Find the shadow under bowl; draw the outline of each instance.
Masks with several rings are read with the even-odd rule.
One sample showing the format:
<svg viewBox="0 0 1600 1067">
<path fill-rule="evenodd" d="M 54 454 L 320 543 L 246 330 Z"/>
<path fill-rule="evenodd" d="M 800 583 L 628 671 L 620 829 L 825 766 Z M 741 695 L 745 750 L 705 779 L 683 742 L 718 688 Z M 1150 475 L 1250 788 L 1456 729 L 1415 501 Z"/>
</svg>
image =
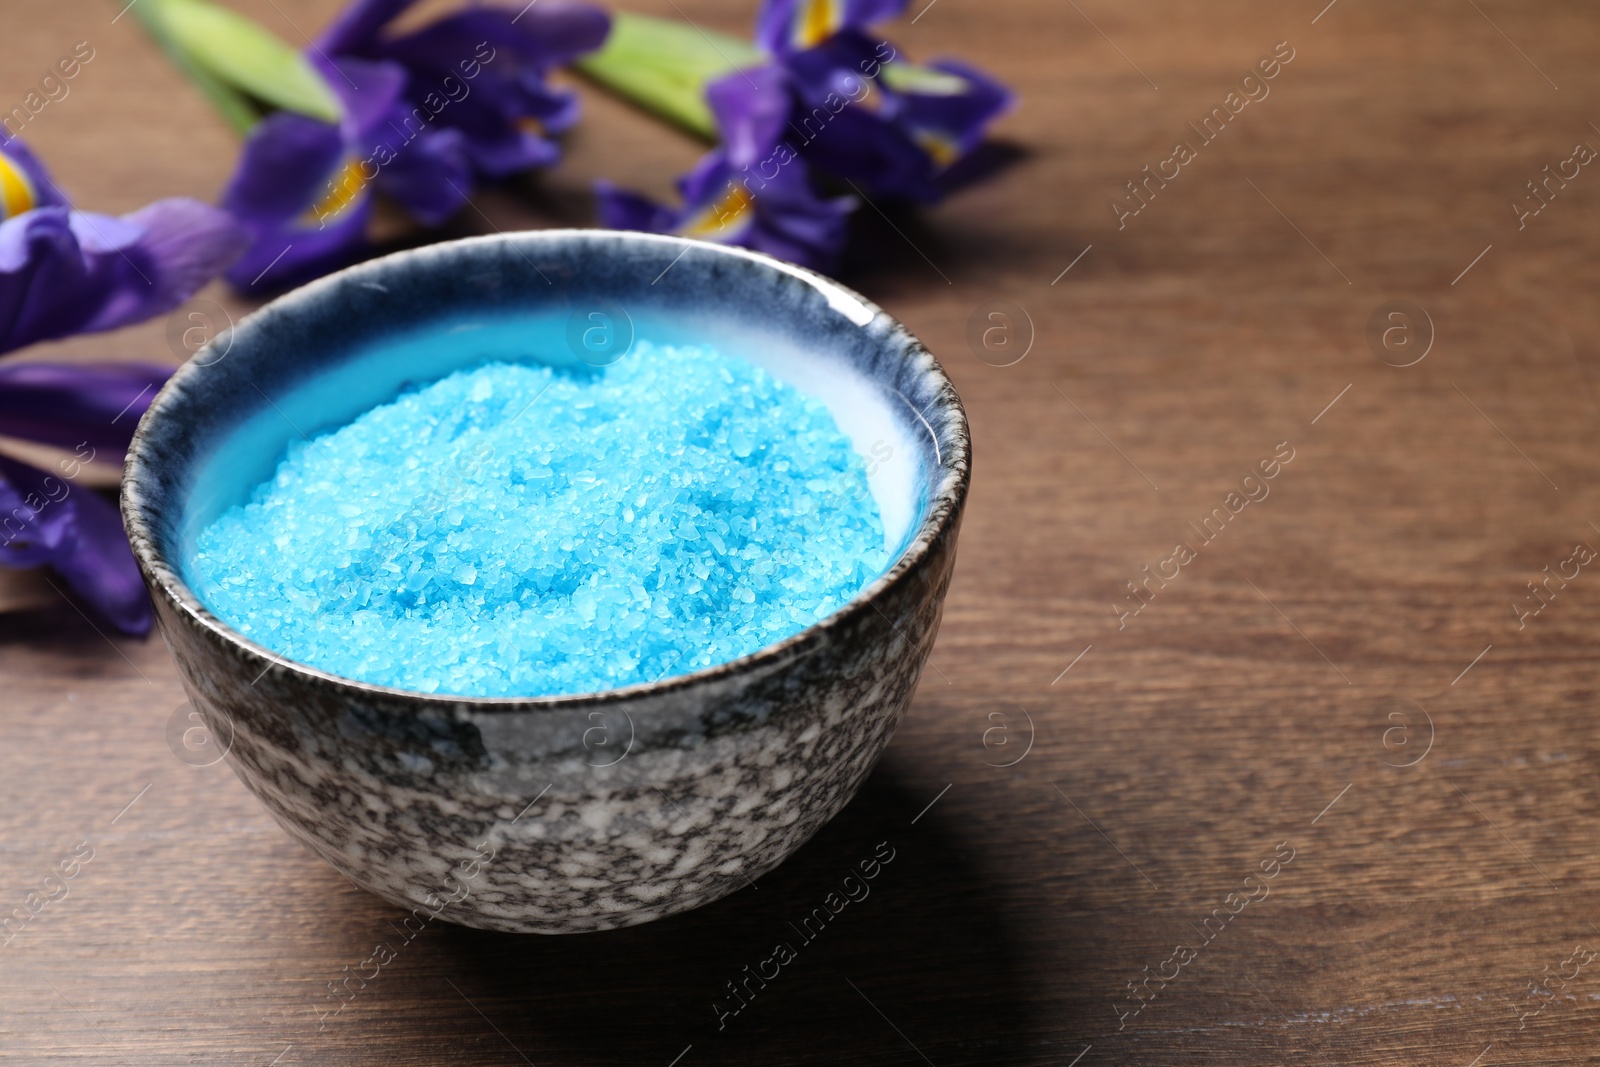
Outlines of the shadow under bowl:
<svg viewBox="0 0 1600 1067">
<path fill-rule="evenodd" d="M 565 933 L 629 926 L 703 905 L 742 887 L 780 864 L 848 803 L 889 742 L 936 636 L 969 478 L 968 424 L 952 385 L 923 346 L 884 312 L 832 281 L 755 253 L 683 239 L 622 232 L 570 230 L 503 234 L 418 248 L 353 267 L 278 298 L 200 351 L 156 396 L 129 449 L 122 498 L 125 526 L 184 686 L 240 777 L 287 831 L 357 884 L 419 916 L 501 931 Z M 639 337 L 660 344 L 706 344 L 755 363 L 825 404 L 859 453 L 877 456 L 868 479 L 895 553 L 887 570 L 832 615 L 753 654 L 692 673 L 602 692 L 559 696 L 478 698 L 413 692 L 354 681 L 285 658 L 243 636 L 211 613 L 193 590 L 189 565 L 199 533 L 273 474 L 290 442 L 336 428 L 410 389 L 486 360 L 604 365 Z M 428 343 L 467 330 L 472 344 Z"/>
</svg>

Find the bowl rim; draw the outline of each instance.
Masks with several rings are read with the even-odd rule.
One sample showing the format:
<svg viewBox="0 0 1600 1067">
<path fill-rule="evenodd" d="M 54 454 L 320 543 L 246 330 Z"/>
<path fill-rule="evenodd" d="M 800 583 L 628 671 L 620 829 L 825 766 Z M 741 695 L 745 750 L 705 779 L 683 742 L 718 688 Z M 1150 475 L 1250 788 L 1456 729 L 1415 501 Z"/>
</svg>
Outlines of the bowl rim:
<svg viewBox="0 0 1600 1067">
<path fill-rule="evenodd" d="M 277 668 L 301 678 L 403 706 L 453 705 L 489 713 L 568 709 L 684 692 L 778 666 L 830 642 L 832 635 L 872 609 L 894 625 L 877 605 L 924 563 L 937 542 L 957 529 L 970 482 L 970 429 L 964 407 L 951 380 L 926 346 L 898 320 L 859 293 L 824 275 L 749 249 L 671 235 L 587 228 L 555 228 L 538 230 L 505 231 L 428 244 L 364 260 L 282 293 L 242 318 L 180 365 L 152 400 L 137 427 L 126 454 L 119 501 L 126 533 L 145 583 L 152 595 L 163 595 L 188 621 L 263 664 L 262 676 Z M 208 364 L 203 361 L 213 346 L 258 318 L 284 312 L 400 263 L 474 245 L 497 246 L 599 238 L 637 244 L 653 243 L 745 260 L 759 267 L 789 275 L 809 284 L 838 312 L 852 318 L 851 302 L 870 314 L 858 327 L 881 323 L 887 328 L 882 342 L 903 344 L 909 358 L 924 360 L 937 389 L 928 410 L 938 408 L 951 417 L 949 446 L 944 446 L 925 416 L 899 391 L 891 387 L 933 438 L 942 474 L 930 488 L 921 519 L 895 562 L 831 614 L 780 640 L 733 659 L 690 672 L 603 690 L 536 696 L 484 696 L 422 692 L 352 679 L 288 658 L 246 637 L 212 613 L 158 549 L 141 488 L 145 470 L 161 463 L 148 452 L 148 428 L 174 400 L 179 390 Z"/>
</svg>

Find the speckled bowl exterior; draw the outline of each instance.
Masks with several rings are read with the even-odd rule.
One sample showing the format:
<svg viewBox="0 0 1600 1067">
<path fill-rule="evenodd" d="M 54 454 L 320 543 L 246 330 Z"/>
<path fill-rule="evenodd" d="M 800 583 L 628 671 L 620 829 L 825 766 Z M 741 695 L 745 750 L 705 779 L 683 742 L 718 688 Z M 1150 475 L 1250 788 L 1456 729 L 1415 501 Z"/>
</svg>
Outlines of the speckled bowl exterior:
<svg viewBox="0 0 1600 1067">
<path fill-rule="evenodd" d="M 969 437 L 964 412 L 949 380 L 922 344 L 880 309 L 827 279 L 751 252 L 668 237 L 604 231 L 542 231 L 491 236 L 430 246 L 367 262 L 294 291 L 250 316 L 179 370 L 149 408 L 128 454 L 122 504 L 127 531 L 184 685 L 239 775 L 287 831 L 353 881 L 412 913 L 411 926 L 436 918 L 501 932 L 570 933 L 634 925 L 703 905 L 747 885 L 785 860 L 849 802 L 889 742 L 935 640 L 969 478 Z M 240 635 L 210 613 L 185 582 L 179 556 L 182 518 L 201 459 L 233 427 L 324 367 L 357 340 L 462 307 L 503 308 L 588 299 L 689 308 L 708 316 L 746 317 L 842 354 L 892 401 L 921 454 L 923 510 L 897 563 L 835 614 L 760 652 L 696 673 L 600 693 L 559 697 L 475 699 L 424 695 L 351 681 L 284 659 Z"/>
</svg>

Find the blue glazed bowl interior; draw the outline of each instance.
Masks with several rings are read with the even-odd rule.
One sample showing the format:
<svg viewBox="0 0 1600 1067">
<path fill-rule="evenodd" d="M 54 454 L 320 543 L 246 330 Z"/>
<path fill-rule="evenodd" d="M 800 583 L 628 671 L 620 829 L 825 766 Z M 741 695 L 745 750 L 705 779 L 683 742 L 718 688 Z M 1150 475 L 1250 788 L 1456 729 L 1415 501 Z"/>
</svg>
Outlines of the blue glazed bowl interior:
<svg viewBox="0 0 1600 1067">
<path fill-rule="evenodd" d="M 248 501 L 255 488 L 272 477 L 292 441 L 340 428 L 370 409 L 457 371 L 494 361 L 571 367 L 598 362 L 574 336 L 601 338 L 603 363 L 618 355 L 628 336 L 660 345 L 702 344 L 753 363 L 826 405 L 838 426 L 868 463 L 869 485 L 882 517 L 891 570 L 927 520 L 940 446 L 919 412 L 928 408 L 927 382 L 903 367 L 911 340 L 892 320 L 841 287 L 767 259 L 680 239 L 579 232 L 547 234 L 549 249 L 489 238 L 439 245 L 365 264 L 319 281 L 270 304 L 199 355 L 180 375 L 189 387 L 170 416 L 182 421 L 180 476 L 167 482 L 171 499 L 156 522 L 159 549 L 191 590 L 198 588 L 192 566 L 199 534 L 226 510 Z"/>
</svg>

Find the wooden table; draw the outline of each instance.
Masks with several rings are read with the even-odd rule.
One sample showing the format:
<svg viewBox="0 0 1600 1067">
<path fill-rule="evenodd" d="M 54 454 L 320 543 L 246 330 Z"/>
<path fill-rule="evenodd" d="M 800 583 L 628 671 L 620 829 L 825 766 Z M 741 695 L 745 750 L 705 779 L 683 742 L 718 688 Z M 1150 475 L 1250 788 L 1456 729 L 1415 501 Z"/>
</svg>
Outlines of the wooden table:
<svg viewBox="0 0 1600 1067">
<path fill-rule="evenodd" d="M 1595 724 L 1600 575 L 1574 548 L 1600 545 L 1594 427 L 1600 395 L 1599 173 L 1585 166 L 1520 226 L 1513 204 L 1582 142 L 1600 148 L 1596 16 L 1582 5 L 1500 0 L 1078 3 L 942 1 L 889 33 L 914 56 L 958 52 L 1017 85 L 1025 102 L 1001 129 L 1027 156 L 999 179 L 893 228 L 864 208 L 870 239 L 842 276 L 906 321 L 945 362 L 972 414 L 977 468 L 943 631 L 915 702 L 879 769 L 847 812 L 758 887 L 686 916 L 612 934 L 540 939 L 436 928 L 414 942 L 345 1013 L 318 1029 L 325 987 L 393 935 L 397 911 L 353 887 L 285 836 L 223 764 L 196 769 L 173 758 L 165 731 L 183 696 L 160 640 L 107 642 L 67 603 L 0 617 L 0 886 L 11 909 L 82 841 L 94 858 L 0 953 L 0 1059 L 29 1064 L 1014 1064 L 1565 1064 L 1600 1061 L 1600 733 Z M 114 6 L 83 1 L 12 11 L 0 42 L 0 104 L 10 105 L 80 39 L 97 57 L 24 133 L 83 206 L 122 212 L 163 194 L 215 195 L 237 142 Z M 478 200 L 497 227 L 588 223 L 593 176 L 663 192 L 699 148 L 593 92 L 563 167 Z M 879 842 L 897 855 L 871 890 L 721 1032 L 710 1004 Z M 1025 309 L 1033 345 L 1019 363 L 967 343 L 970 316 L 997 299 Z M 1208 144 L 1193 130 L 1280 41 L 1294 56 Z M 162 322 L 30 353 L 171 358 Z M 328 0 L 239 3 L 288 39 L 330 15 Z M 752 5 L 666 0 L 650 9 L 738 33 Z M 1171 176 L 1122 227 L 1109 205 L 1146 166 Z M 1569 576 L 1536 601 L 1527 584 L 1564 569 Z M 1013 312 L 1013 355 L 1030 332 Z M 467 211 L 451 233 L 487 228 Z M 1167 165 L 1181 139 L 1195 158 Z"/>
</svg>

